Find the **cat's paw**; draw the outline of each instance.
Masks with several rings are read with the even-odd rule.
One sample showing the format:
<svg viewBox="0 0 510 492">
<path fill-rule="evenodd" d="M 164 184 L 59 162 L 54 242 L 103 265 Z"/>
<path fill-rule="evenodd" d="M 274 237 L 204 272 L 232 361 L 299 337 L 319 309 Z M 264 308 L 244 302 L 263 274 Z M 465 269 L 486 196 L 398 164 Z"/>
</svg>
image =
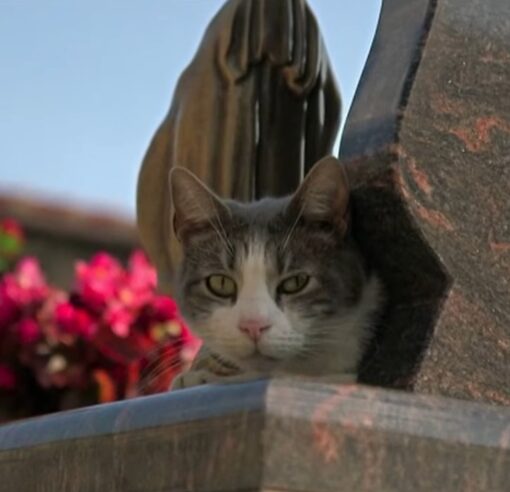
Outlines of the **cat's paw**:
<svg viewBox="0 0 510 492">
<path fill-rule="evenodd" d="M 206 370 L 191 370 L 180 374 L 174 378 L 171 385 L 170 390 L 183 389 L 210 383 L 218 381 L 218 376 Z"/>
<path fill-rule="evenodd" d="M 328 384 L 355 384 L 357 381 L 357 374 L 353 373 L 328 374 L 318 375 L 313 375 L 285 373 L 278 373 L 273 376 L 278 378 L 291 379 L 295 379 L 299 381 L 313 382 L 317 383 Z"/>
</svg>

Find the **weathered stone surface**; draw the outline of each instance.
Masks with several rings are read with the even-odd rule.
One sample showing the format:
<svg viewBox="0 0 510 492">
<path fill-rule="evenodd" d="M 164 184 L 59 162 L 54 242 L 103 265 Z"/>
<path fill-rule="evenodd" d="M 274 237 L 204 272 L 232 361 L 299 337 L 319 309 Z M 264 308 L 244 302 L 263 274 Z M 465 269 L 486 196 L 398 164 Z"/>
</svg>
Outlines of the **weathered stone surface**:
<svg viewBox="0 0 510 492">
<path fill-rule="evenodd" d="M 454 400 L 365 387 L 328 385 L 288 379 L 227 386 L 206 386 L 49 416 L 0 427 L 0 482 L 4 491 L 140 492 L 198 490 L 204 491 L 279 490 L 339 492 L 366 491 L 429 491 L 488 490 L 495 492 L 508 490 L 508 470 L 510 466 L 510 410 Z"/>
<path fill-rule="evenodd" d="M 354 192 L 356 234 L 364 250 L 381 272 L 388 285 L 388 310 L 363 369 L 363 381 L 510 405 L 510 100 L 508 96 L 510 71 L 510 3 L 506 0 L 386 0 L 383 5 L 379 28 L 344 133 L 340 154 L 348 166 Z"/>
</svg>

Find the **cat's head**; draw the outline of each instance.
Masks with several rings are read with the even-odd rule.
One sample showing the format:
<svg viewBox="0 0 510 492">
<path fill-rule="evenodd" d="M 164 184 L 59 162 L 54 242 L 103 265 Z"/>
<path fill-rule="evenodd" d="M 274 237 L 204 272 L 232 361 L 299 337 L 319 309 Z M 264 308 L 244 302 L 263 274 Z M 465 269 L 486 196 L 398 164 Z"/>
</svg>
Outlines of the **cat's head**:
<svg viewBox="0 0 510 492">
<path fill-rule="evenodd" d="M 354 370 L 360 355 L 360 345 L 365 335 L 356 324 L 368 281 L 359 255 L 347 236 L 349 191 L 344 169 L 334 157 L 327 157 L 316 164 L 293 195 L 278 199 L 268 198 L 246 204 L 220 199 L 191 173 L 181 167 L 172 170 L 170 179 L 174 232 L 182 243 L 184 254 L 177 281 L 179 303 L 185 318 L 192 328 L 213 351 L 246 370 L 265 370 L 299 363 L 341 346 L 346 370 Z"/>
</svg>

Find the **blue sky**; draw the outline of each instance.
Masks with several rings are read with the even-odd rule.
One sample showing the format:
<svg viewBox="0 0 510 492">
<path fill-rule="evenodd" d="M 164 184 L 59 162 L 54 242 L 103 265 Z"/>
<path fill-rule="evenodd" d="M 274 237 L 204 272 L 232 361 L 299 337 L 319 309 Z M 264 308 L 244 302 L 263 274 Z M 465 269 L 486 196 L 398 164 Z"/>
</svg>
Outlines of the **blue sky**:
<svg viewBox="0 0 510 492">
<path fill-rule="evenodd" d="M 223 0 L 13 0 L 0 0 L 0 190 L 36 193 L 91 208 L 107 209 L 129 216 L 134 216 L 136 178 L 139 166 L 150 139 L 168 109 L 176 79 L 192 57 L 207 23 L 222 4 Z M 379 14 L 381 0 L 308 0 L 321 26 L 342 93 L 345 117 L 370 47 Z"/>
</svg>

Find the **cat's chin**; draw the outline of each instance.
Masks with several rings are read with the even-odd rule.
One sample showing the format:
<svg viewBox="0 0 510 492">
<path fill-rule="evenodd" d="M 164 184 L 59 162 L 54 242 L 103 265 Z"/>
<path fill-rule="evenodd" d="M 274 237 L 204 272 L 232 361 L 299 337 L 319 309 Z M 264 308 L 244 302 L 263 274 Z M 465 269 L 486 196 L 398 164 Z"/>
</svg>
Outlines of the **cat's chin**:
<svg viewBox="0 0 510 492">
<path fill-rule="evenodd" d="M 248 349 L 247 347 L 243 347 L 243 350 L 227 351 L 223 350 L 219 347 L 215 347 L 216 350 L 212 349 L 225 360 L 238 367 L 244 370 L 262 370 L 271 369 L 281 363 L 281 359 L 271 354 L 271 355 L 264 353 L 263 349 L 254 345 Z"/>
<path fill-rule="evenodd" d="M 270 356 L 265 355 L 259 352 L 255 352 L 251 355 L 238 360 L 237 363 L 241 369 L 248 371 L 265 372 L 271 371 L 281 363 L 280 360 Z"/>
</svg>

